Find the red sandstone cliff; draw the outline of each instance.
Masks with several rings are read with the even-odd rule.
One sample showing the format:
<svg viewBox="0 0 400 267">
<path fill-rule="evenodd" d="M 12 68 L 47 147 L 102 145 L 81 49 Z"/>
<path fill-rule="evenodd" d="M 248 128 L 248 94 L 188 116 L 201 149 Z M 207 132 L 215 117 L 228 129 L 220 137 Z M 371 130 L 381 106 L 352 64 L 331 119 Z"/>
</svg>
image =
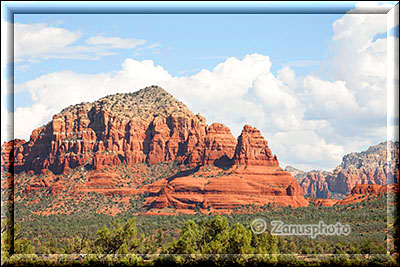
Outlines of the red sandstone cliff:
<svg viewBox="0 0 400 267">
<path fill-rule="evenodd" d="M 54 116 L 51 122 L 34 130 L 28 142 L 17 140 L 2 144 L 2 170 L 12 171 L 13 166 L 16 174 L 16 184 L 21 183 L 18 174 L 27 173 L 34 176 L 29 183 L 24 185 L 24 192 L 29 193 L 44 189 L 52 195 L 63 194 L 74 195 L 78 192 L 95 192 L 114 195 L 137 194 L 146 196 L 146 207 L 151 208 L 174 207 L 178 209 L 192 209 L 196 207 L 204 209 L 230 209 L 241 205 L 274 203 L 296 207 L 308 205 L 308 201 L 304 199 L 301 187 L 291 175 L 280 168 L 277 158 L 268 147 L 268 143 L 257 129 L 246 124 L 237 140 L 232 135 L 228 127 L 218 123 L 207 125 L 205 119 L 199 114 L 195 115 L 186 106 L 160 87 L 151 86 L 134 93 L 113 95 L 102 98 L 92 103 L 83 103 L 69 107 Z M 122 165 L 137 168 L 137 164 L 145 163 L 151 166 L 166 162 L 177 162 L 185 171 L 174 171 L 136 190 L 143 181 L 136 175 L 129 175 L 121 181 L 120 173 L 108 173 L 107 169 L 114 169 Z M 213 166 L 210 171 L 206 170 L 207 166 Z M 71 175 L 69 170 L 77 170 Z"/>
<path fill-rule="evenodd" d="M 296 207 L 308 205 L 308 201 L 304 199 L 302 189 L 296 180 L 289 173 L 282 170 L 279 166 L 277 158 L 273 155 L 268 147 L 267 142 L 256 128 L 245 125 L 237 143 L 234 156 L 231 160 L 231 167 L 221 174 L 218 170 L 194 170 L 183 176 L 178 175 L 160 180 L 155 183 L 143 187 L 139 192 L 148 193 L 150 197 L 146 198 L 146 206 L 155 209 L 161 209 L 168 208 L 183 209 L 187 208 L 192 209 L 198 207 L 202 209 L 230 209 L 249 204 L 265 205 L 272 202 L 279 205 Z"/>
<path fill-rule="evenodd" d="M 97 169 L 109 165 L 144 163 L 155 164 L 161 162 L 176 160 L 190 165 L 209 164 L 225 156 L 231 158 L 235 152 L 236 141 L 226 126 L 217 123 L 207 126 L 204 118 L 200 115 L 195 115 L 182 103 L 173 98 L 169 93 L 157 86 L 152 86 L 131 94 L 121 94 L 105 97 L 93 103 L 84 103 L 66 108 L 60 113 L 53 116 L 53 120 L 46 125 L 33 131 L 30 140 L 14 149 L 15 167 L 16 173 L 32 171 L 37 174 L 50 170 L 55 173 L 63 173 L 66 169 L 84 165 L 91 165 Z M 8 168 L 9 157 L 2 155 L 5 168 Z M 7 151 L 8 144 L 3 144 L 3 150 Z"/>
</svg>

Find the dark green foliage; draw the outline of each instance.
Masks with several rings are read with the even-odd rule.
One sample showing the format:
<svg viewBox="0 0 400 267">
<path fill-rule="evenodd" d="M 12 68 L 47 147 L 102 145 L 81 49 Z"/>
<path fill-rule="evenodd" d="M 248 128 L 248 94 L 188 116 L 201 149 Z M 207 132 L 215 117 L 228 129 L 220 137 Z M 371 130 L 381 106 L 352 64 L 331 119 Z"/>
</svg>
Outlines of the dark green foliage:
<svg viewBox="0 0 400 267">
<path fill-rule="evenodd" d="M 84 211 L 65 215 L 39 216 L 31 213 L 23 203 L 15 203 L 15 219 L 22 227 L 15 226 L 18 235 L 14 244 L 15 250 L 21 253 L 72 254 L 99 253 L 107 256 L 99 257 L 95 256 L 85 257 L 83 263 L 101 263 L 106 266 L 117 262 L 122 265 L 163 263 L 173 262 L 177 264 L 198 264 L 202 262 L 211 262 L 216 265 L 226 265 L 228 261 L 239 265 L 246 264 L 255 265 L 260 264 L 273 265 L 279 262 L 279 266 L 316 266 L 320 264 L 348 264 L 356 266 L 373 262 L 378 265 L 396 266 L 392 256 L 378 256 L 386 254 L 386 197 L 357 204 L 333 207 L 317 207 L 312 205 L 302 208 L 278 207 L 268 204 L 260 210 L 255 206 L 248 205 L 245 209 L 254 209 L 254 213 L 236 214 L 221 216 L 202 215 L 200 212 L 194 215 L 154 216 L 137 216 L 133 220 L 131 211 L 121 213 L 117 220 L 111 216 Z M 250 229 L 250 223 L 257 218 L 263 218 L 266 222 L 279 219 L 289 224 L 296 223 L 300 224 L 317 223 L 321 220 L 328 224 L 339 222 L 350 224 L 352 232 L 349 236 L 320 236 L 314 239 L 304 236 L 273 236 L 266 232 L 257 236 Z M 324 254 L 335 254 L 339 256 L 318 259 L 318 264 L 311 263 L 302 256 L 313 257 Z M 140 202 L 130 201 L 131 210 L 139 210 Z M 101 195 L 92 195 L 115 204 L 115 199 L 105 198 Z M 116 253 L 121 257 L 111 259 L 106 254 Z M 284 257 L 280 255 L 293 253 L 302 255 Z M 164 254 L 165 257 L 153 256 L 155 257 L 141 255 Z M 7 246 L 2 246 L 2 254 L 7 252 Z M 368 260 L 362 254 L 370 254 Z M 3 240 L 8 238 L 2 231 Z M 136 201 L 144 201 L 142 196 Z M 94 206 L 89 201 L 87 206 Z M 45 196 L 43 204 L 48 201 Z M 171 253 L 176 255 L 168 258 Z M 389 252 L 394 253 L 393 247 Z"/>
<path fill-rule="evenodd" d="M 197 223 L 192 220 L 187 221 L 181 231 L 179 238 L 171 243 L 169 248 L 169 252 L 175 254 L 271 254 L 277 252 L 277 238 L 267 233 L 264 233 L 260 235 L 255 234 L 249 229 L 245 227 L 239 222 L 231 226 L 226 217 L 218 216 L 207 220 L 203 220 Z"/>
<path fill-rule="evenodd" d="M 105 226 L 96 232 L 98 237 L 94 242 L 95 246 L 95 253 L 100 254 L 126 254 L 131 253 L 138 247 L 139 241 L 137 238 L 137 233 L 136 224 L 135 218 L 128 220 L 124 226 L 122 226 L 120 220 L 118 219 L 114 221 L 111 229 L 109 229 Z"/>
<path fill-rule="evenodd" d="M 292 237 L 287 238 L 272 236 L 268 231 L 261 234 L 255 234 L 247 227 L 240 223 L 231 223 L 227 216 L 210 217 L 184 221 L 178 236 L 170 242 L 166 241 L 164 228 L 158 228 L 153 236 L 147 237 L 143 234 L 138 234 L 136 222 L 138 218 L 131 218 L 122 224 L 120 219 L 113 220 L 110 226 L 102 226 L 95 234 L 95 238 L 75 237 L 68 239 L 64 247 L 59 248 L 57 240 L 51 239 L 38 249 L 46 253 L 89 254 L 72 259 L 65 255 L 45 259 L 34 255 L 14 255 L 8 263 L 13 265 L 24 264 L 46 265 L 50 262 L 55 266 L 70 266 L 78 264 L 89 266 L 133 266 L 140 265 L 147 266 L 172 264 L 177 265 L 198 265 L 207 264 L 211 266 L 220 266 L 234 263 L 238 266 L 248 265 L 283 266 L 317 266 L 334 264 L 341 266 L 364 266 L 371 264 L 382 266 L 396 266 L 394 259 L 382 251 L 376 251 L 377 247 L 375 244 L 370 245 L 366 241 L 359 244 L 336 243 L 334 247 L 336 256 L 320 256 L 315 258 L 292 255 L 285 255 L 285 253 L 291 253 L 299 247 L 303 249 L 307 248 L 309 253 L 321 254 L 331 249 L 332 244 L 325 241 L 317 242 L 303 240 Z M 19 252 L 25 254 L 32 253 L 33 248 L 30 241 L 26 240 L 14 243 Z M 347 254 L 350 245 L 354 251 L 358 250 L 368 254 L 379 253 L 379 255 L 372 255 L 367 259 L 361 255 L 351 255 Z M 20 231 L 16 224 L 15 231 L 18 235 Z M 157 253 L 168 254 L 164 256 L 153 255 Z M 11 225 L 4 221 L 3 226 Z"/>
</svg>

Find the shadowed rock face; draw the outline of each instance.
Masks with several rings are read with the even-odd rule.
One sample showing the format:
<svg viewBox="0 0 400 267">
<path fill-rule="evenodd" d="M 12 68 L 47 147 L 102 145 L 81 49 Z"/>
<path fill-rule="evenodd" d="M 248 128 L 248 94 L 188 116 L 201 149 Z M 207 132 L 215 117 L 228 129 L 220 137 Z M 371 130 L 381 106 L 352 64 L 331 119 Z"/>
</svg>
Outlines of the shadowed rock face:
<svg viewBox="0 0 400 267">
<path fill-rule="evenodd" d="M 306 172 L 301 171 L 289 166 L 285 169 L 292 173 L 300 183 L 305 194 L 312 197 L 323 198 L 327 198 L 331 197 L 332 193 L 337 193 L 346 195 L 350 193 L 352 189 L 357 185 L 365 184 L 380 185 L 390 184 L 398 182 L 399 172 L 399 142 L 387 141 L 371 147 L 366 150 L 359 153 L 351 153 L 344 156 L 342 163 L 331 172 L 316 171 Z"/>
<path fill-rule="evenodd" d="M 303 174 L 304 176 L 300 184 L 303 189 L 304 194 L 311 197 L 316 198 L 330 198 L 331 196 L 326 178 L 323 172 L 320 172 L 316 171 L 314 172 L 310 172 Z"/>
<path fill-rule="evenodd" d="M 2 145 L 2 170 L 11 171 L 13 167 L 16 174 L 25 172 L 37 175 L 44 174 L 64 174 L 68 170 L 80 167 L 95 172 L 105 168 L 124 164 L 129 166 L 141 163 L 152 165 L 164 162 L 174 162 L 193 170 L 162 179 L 142 187 L 137 193 L 149 196 L 146 200 L 148 207 L 159 208 L 172 206 L 178 208 L 192 208 L 199 205 L 204 208 L 228 209 L 242 205 L 276 203 L 295 207 L 308 205 L 308 201 L 304 199 L 302 189 L 298 183 L 291 175 L 280 168 L 277 158 L 268 147 L 268 143 L 257 129 L 246 124 L 237 140 L 232 135 L 229 128 L 220 123 L 206 124 L 206 120 L 199 114 L 195 115 L 183 104 L 159 86 L 151 86 L 134 93 L 110 95 L 91 103 L 83 103 L 69 107 L 54 115 L 51 122 L 34 130 L 28 142 L 16 139 Z M 229 174 L 221 175 L 211 174 L 212 179 L 193 179 L 190 175 L 201 167 L 213 165 L 220 169 L 229 170 Z M 30 186 L 27 190 L 33 190 L 37 187 L 51 187 L 55 180 L 48 178 Z M 107 178 L 95 173 L 99 179 L 93 179 L 98 185 L 117 186 L 112 183 L 107 182 Z M 52 194 L 60 193 L 61 187 L 53 186 Z"/>
</svg>

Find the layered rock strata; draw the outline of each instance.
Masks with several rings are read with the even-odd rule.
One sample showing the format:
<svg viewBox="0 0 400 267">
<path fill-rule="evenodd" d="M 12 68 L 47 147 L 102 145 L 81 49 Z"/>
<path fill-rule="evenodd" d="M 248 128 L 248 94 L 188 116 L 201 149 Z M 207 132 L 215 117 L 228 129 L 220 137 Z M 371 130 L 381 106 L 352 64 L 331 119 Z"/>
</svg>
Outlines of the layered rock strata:
<svg viewBox="0 0 400 267">
<path fill-rule="evenodd" d="M 230 209 L 250 204 L 261 205 L 272 203 L 280 205 L 297 207 L 307 205 L 308 201 L 304 199 L 302 189 L 299 184 L 291 175 L 280 168 L 277 157 L 273 155 L 260 131 L 246 124 L 236 141 L 229 128 L 220 123 L 206 124 L 206 120 L 199 114 L 195 115 L 183 104 L 159 86 L 150 86 L 134 93 L 106 96 L 92 103 L 83 103 L 69 107 L 56 114 L 49 123 L 34 130 L 28 142 L 16 139 L 2 145 L 2 170 L 21 174 L 26 173 L 35 177 L 23 190 L 27 195 L 45 188 L 50 195 L 94 192 L 106 195 L 144 195 L 146 207 L 150 209 L 160 209 L 171 207 L 178 209 Z M 138 177 L 125 179 L 123 187 L 117 183 L 121 179 L 106 170 L 126 166 L 136 166 L 143 163 L 149 166 L 169 162 L 175 162 L 185 170 L 163 178 L 154 180 L 138 189 L 136 187 L 142 182 Z M 63 175 L 68 179 L 70 170 L 76 170 L 74 181 L 62 180 L 56 177 Z M 207 166 L 214 166 L 206 177 L 203 172 Z"/>
</svg>

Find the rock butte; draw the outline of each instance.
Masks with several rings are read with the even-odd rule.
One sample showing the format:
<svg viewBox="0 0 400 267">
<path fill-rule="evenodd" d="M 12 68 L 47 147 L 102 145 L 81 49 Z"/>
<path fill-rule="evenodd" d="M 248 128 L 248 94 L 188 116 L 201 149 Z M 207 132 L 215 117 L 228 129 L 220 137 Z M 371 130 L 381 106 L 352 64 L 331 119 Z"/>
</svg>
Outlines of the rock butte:
<svg viewBox="0 0 400 267">
<path fill-rule="evenodd" d="M 257 129 L 246 124 L 237 140 L 232 135 L 229 128 L 219 123 L 207 125 L 205 119 L 199 114 L 195 115 L 183 104 L 159 86 L 150 86 L 134 93 L 106 96 L 92 103 L 83 103 L 69 107 L 54 115 L 51 122 L 34 130 L 28 142 L 16 139 L 2 145 L 2 171 L 13 171 L 17 174 L 25 172 L 41 177 L 46 173 L 46 178 L 38 179 L 25 187 L 27 193 L 43 187 L 49 188 L 48 192 L 54 195 L 61 193 L 63 186 L 72 184 L 60 181 L 54 177 L 65 173 L 71 169 L 82 168 L 89 171 L 91 179 L 75 187 L 81 192 L 94 191 L 99 187 L 108 188 L 97 191 L 106 195 L 142 194 L 146 196 L 145 204 L 151 211 L 170 207 L 180 210 L 199 208 L 206 210 L 227 210 L 246 204 L 262 205 L 272 203 L 284 206 L 290 205 L 294 207 L 307 206 L 308 202 L 303 196 L 303 190 L 291 174 L 281 169 L 277 158 L 268 147 L 268 143 Z M 126 187 L 118 188 L 112 173 L 104 174 L 101 170 L 122 164 L 129 166 L 144 163 L 151 165 L 163 162 L 177 162 L 180 166 L 185 166 L 185 170 L 143 186 L 138 189 Z M 217 170 L 213 169 L 208 176 L 196 177 L 196 172 L 205 172 L 205 167 L 211 165 L 216 166 Z"/>
</svg>

